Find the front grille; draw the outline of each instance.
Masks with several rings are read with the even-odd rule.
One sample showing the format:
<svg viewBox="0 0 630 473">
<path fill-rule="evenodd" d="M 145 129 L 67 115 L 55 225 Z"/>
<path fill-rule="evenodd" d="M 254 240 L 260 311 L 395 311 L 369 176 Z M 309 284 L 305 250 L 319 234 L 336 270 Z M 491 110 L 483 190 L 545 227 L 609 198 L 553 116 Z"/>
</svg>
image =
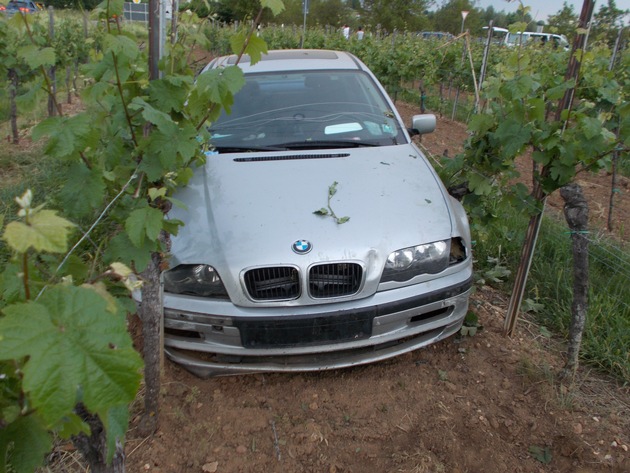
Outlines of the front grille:
<svg viewBox="0 0 630 473">
<path fill-rule="evenodd" d="M 311 297 L 317 299 L 332 298 L 349 296 L 357 293 L 361 286 L 363 275 L 362 267 L 354 263 L 331 263 L 312 266 L 308 275 L 308 290 Z M 291 267 L 266 267 L 249 270 L 245 273 L 244 280 L 249 296 L 255 301 L 276 301 L 296 299 L 301 293 L 298 269 Z"/>
<path fill-rule="evenodd" d="M 337 342 L 365 339 L 371 337 L 373 318 L 377 314 L 373 311 L 358 313 L 345 313 L 337 315 L 327 315 L 322 317 L 277 319 L 273 320 L 252 320 L 234 319 L 234 325 L 240 330 L 241 342 L 245 348 L 264 348 L 327 344 Z"/>
<path fill-rule="evenodd" d="M 314 298 L 328 298 L 346 296 L 357 293 L 360 288 L 362 280 L 362 268 L 358 264 L 350 263 L 334 263 L 313 266 L 309 272 L 309 294 Z"/>
<path fill-rule="evenodd" d="M 292 267 L 268 267 L 254 269 L 247 271 L 244 278 L 246 287 L 249 294 L 252 299 L 260 301 L 269 301 L 288 300 L 297 298 L 300 294 L 299 274 L 296 268 Z"/>
</svg>

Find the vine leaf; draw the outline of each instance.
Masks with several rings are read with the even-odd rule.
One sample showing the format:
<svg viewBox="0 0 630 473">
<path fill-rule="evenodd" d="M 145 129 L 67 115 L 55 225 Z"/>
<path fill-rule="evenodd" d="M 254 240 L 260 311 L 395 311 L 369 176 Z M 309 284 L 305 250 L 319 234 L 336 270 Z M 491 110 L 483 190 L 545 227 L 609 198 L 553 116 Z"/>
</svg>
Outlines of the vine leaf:
<svg viewBox="0 0 630 473">
<path fill-rule="evenodd" d="M 262 0 L 261 2 L 261 6 L 264 7 L 271 9 L 274 16 L 275 16 L 279 14 L 285 9 L 284 2 L 281 0 Z"/>
<path fill-rule="evenodd" d="M 61 158 L 78 158 L 79 152 L 89 148 L 96 148 L 99 144 L 99 128 L 95 126 L 83 116 L 79 115 L 70 117 L 54 117 L 48 118 L 39 123 L 33 130 L 33 139 L 38 140 L 45 136 L 50 137 L 44 148 L 45 153 Z"/>
<path fill-rule="evenodd" d="M 65 416 L 62 421 L 57 432 L 60 438 L 64 439 L 68 439 L 74 436 L 78 435 L 83 432 L 89 434 L 90 430 L 90 426 L 85 422 L 75 413 L 72 413 Z"/>
<path fill-rule="evenodd" d="M 26 253 L 31 247 L 36 251 L 46 251 L 56 253 L 62 253 L 66 251 L 69 231 L 74 225 L 64 218 L 57 216 L 55 211 L 49 210 L 34 210 L 30 215 L 26 222 L 15 221 L 8 224 L 3 237 L 11 248 L 20 253 Z"/>
<path fill-rule="evenodd" d="M 97 171 L 89 169 L 81 163 L 77 162 L 71 165 L 66 174 L 66 183 L 59 193 L 59 197 L 63 203 L 64 208 L 69 216 L 82 217 L 89 216 L 94 210 L 100 207 L 105 196 L 105 184 L 102 174 Z M 81 198 L 77 198 L 80 194 Z"/>
<path fill-rule="evenodd" d="M 503 145 L 506 153 L 509 159 L 518 154 L 529 140 L 530 136 L 530 132 L 527 126 L 517 119 L 512 118 L 508 118 L 501 121 L 497 128 L 496 137 Z"/>
<path fill-rule="evenodd" d="M 125 223 L 125 228 L 132 243 L 138 248 L 143 248 L 146 236 L 152 241 L 156 241 L 158 237 L 159 233 L 162 228 L 163 214 L 159 209 L 151 207 L 144 207 L 131 212 Z"/>
<path fill-rule="evenodd" d="M 29 357 L 23 366 L 23 390 L 29 394 L 32 404 L 48 428 L 55 425 L 72 412 L 77 402 L 82 402 L 92 412 L 106 414 L 110 409 L 132 401 L 139 386 L 142 361 L 133 348 L 122 311 L 111 312 L 105 299 L 88 287 L 56 286 L 48 289 L 37 302 L 18 303 L 4 308 L 5 317 L 0 320 L 0 360 L 9 360 Z"/>
<path fill-rule="evenodd" d="M 100 415 L 107 433 L 107 462 L 111 461 L 115 452 L 116 442 L 117 439 L 124 439 L 127 429 L 129 417 L 129 410 L 126 404 L 121 404 L 121 405 L 110 408 L 105 415 Z"/>
<path fill-rule="evenodd" d="M 199 75 L 195 84 L 195 88 L 191 91 L 187 107 L 187 109 L 192 116 L 204 116 L 208 111 L 208 103 L 220 105 L 211 107 L 211 112 L 208 116 L 208 120 L 212 121 L 219 117 L 222 106 L 228 114 L 234 101 L 233 94 L 237 92 L 245 83 L 243 72 L 238 66 L 229 66 L 228 67 L 209 70 Z"/>
<path fill-rule="evenodd" d="M 493 189 L 493 185 L 491 180 L 482 175 L 478 174 L 471 174 L 469 177 L 469 181 L 468 186 L 471 191 L 478 195 L 490 195 Z"/>
<path fill-rule="evenodd" d="M 145 239 L 144 244 L 138 248 L 131 241 L 127 232 L 121 232 L 110 240 L 108 247 L 103 255 L 106 262 L 110 262 L 120 261 L 130 266 L 134 266 L 139 272 L 146 268 L 151 258 L 151 251 L 155 250 L 155 245 Z"/>
<path fill-rule="evenodd" d="M 505 86 L 506 91 L 511 95 L 511 100 L 518 100 L 522 99 L 526 97 L 533 91 L 537 90 L 540 86 L 540 84 L 536 82 L 530 76 L 526 75 L 521 75 L 515 79 L 506 83 Z"/>
<path fill-rule="evenodd" d="M 44 460 L 45 456 L 52 448 L 52 439 L 39 417 L 35 415 L 19 417 L 5 428 L 0 429 L 0 470 L 5 472 L 7 456 L 7 451 L 11 446 L 11 456 L 10 463 L 13 470 L 19 473 L 33 472 L 35 468 L 41 465 Z"/>
<path fill-rule="evenodd" d="M 335 181 L 328 189 L 328 204 L 327 209 L 323 207 L 313 212 L 313 214 L 321 216 L 330 216 L 338 225 L 345 223 L 350 220 L 350 217 L 338 217 L 333 210 L 331 206 L 331 199 L 337 192 L 338 181 Z"/>
<path fill-rule="evenodd" d="M 533 445 L 528 448 L 529 452 L 535 459 L 544 464 L 547 464 L 551 462 L 552 458 L 551 450 L 547 447 L 542 447 L 537 445 Z"/>
<path fill-rule="evenodd" d="M 183 158 L 186 163 L 195 156 L 199 149 L 199 143 L 196 138 L 198 134 L 194 127 L 189 124 L 178 127 L 174 127 L 171 131 L 155 130 L 152 135 L 148 150 L 150 154 L 158 156 L 163 168 L 159 172 L 164 173 L 165 169 L 169 169 L 174 167 L 178 164 L 177 157 Z"/>
<path fill-rule="evenodd" d="M 237 54 L 242 50 L 247 40 L 247 46 L 244 52 L 249 55 L 252 65 L 260 61 L 263 54 L 267 54 L 267 46 L 263 39 L 255 35 L 251 35 L 248 41 L 246 33 L 243 32 L 235 35 L 230 40 L 230 44 L 233 52 Z"/>
<path fill-rule="evenodd" d="M 51 66 L 55 64 L 56 60 L 55 50 L 51 47 L 40 48 L 34 45 L 28 45 L 19 49 L 18 56 L 26 62 L 31 69 L 36 69 L 42 66 Z"/>
<path fill-rule="evenodd" d="M 168 133 L 174 133 L 177 129 L 177 125 L 168 114 L 156 109 L 141 98 L 135 97 L 129 106 L 129 110 L 141 111 L 143 118 L 157 127 L 161 131 Z"/>
<path fill-rule="evenodd" d="M 186 98 L 188 87 L 192 81 L 191 78 L 179 76 L 176 77 L 168 76 L 166 78 L 151 81 L 149 88 L 149 95 L 152 102 L 160 104 L 160 108 L 167 111 L 174 111 L 178 112 L 182 111 Z"/>
<path fill-rule="evenodd" d="M 329 211 L 325 208 L 322 208 L 313 212 L 314 214 L 322 216 L 326 216 L 329 215 Z"/>
</svg>

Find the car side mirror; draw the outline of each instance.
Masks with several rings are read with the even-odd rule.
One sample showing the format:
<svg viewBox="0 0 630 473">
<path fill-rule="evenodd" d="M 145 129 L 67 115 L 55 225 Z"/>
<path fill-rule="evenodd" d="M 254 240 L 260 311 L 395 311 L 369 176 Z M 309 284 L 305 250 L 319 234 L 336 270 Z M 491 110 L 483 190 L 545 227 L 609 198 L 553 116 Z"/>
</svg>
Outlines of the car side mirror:
<svg viewBox="0 0 630 473">
<path fill-rule="evenodd" d="M 411 135 L 418 135 L 427 134 L 434 131 L 436 127 L 436 116 L 433 114 L 424 114 L 420 115 L 414 115 L 412 118 Z"/>
</svg>

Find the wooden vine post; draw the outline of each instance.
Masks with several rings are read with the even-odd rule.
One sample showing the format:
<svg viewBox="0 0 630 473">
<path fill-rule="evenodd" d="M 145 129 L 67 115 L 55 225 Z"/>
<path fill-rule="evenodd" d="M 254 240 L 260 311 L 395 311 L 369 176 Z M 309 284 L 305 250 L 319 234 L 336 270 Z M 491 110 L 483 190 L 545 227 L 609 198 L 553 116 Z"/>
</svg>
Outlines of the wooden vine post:
<svg viewBox="0 0 630 473">
<path fill-rule="evenodd" d="M 143 356 L 145 364 L 144 373 L 145 392 L 144 401 L 144 409 L 138 429 L 140 434 L 144 436 L 152 435 L 158 429 L 159 415 L 159 397 L 162 366 L 162 298 L 160 283 L 160 271 L 162 263 L 162 254 L 158 252 L 153 252 L 148 266 L 143 272 L 142 301 L 139 314 L 142 324 Z M 149 0 L 149 80 L 157 80 L 159 76 L 158 62 L 160 58 L 159 38 L 159 0 Z M 144 134 L 150 134 L 150 127 L 145 127 Z M 162 232 L 161 240 L 169 239 Z"/>
<path fill-rule="evenodd" d="M 579 362 L 579 353 L 585 324 L 588 305 L 589 266 L 588 259 L 588 206 L 580 185 L 573 183 L 564 187 L 560 190 L 561 196 L 565 201 L 564 210 L 564 215 L 569 226 L 572 240 L 573 266 L 573 291 L 572 314 L 569 332 L 568 356 L 565 366 L 561 374 L 563 378 L 572 379 L 576 372 Z"/>
</svg>

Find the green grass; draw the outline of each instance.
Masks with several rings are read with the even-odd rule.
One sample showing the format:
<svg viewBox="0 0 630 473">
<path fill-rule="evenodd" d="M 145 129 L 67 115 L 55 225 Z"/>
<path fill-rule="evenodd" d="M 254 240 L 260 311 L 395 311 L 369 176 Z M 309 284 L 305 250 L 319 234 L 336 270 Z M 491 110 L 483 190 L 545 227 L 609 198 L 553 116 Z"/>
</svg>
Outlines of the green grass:
<svg viewBox="0 0 630 473">
<path fill-rule="evenodd" d="M 589 303 L 581 353 L 582 361 L 613 375 L 625 383 L 630 383 L 630 292 L 627 287 L 630 276 L 630 253 L 617 243 L 605 240 L 591 234 L 589 238 Z M 535 302 L 537 322 L 566 338 L 571 319 L 572 289 L 573 285 L 572 242 L 565 222 L 547 215 L 543 221 L 529 275 L 525 298 Z M 523 238 L 528 222 L 526 216 L 506 211 L 490 226 L 484 227 L 485 233 L 476 230 L 473 237 L 478 239 L 475 247 L 476 271 L 478 275 L 488 281 L 498 268 L 507 268 L 512 272 L 499 286 L 508 293 L 512 288 L 512 277 L 517 267 Z"/>
</svg>

